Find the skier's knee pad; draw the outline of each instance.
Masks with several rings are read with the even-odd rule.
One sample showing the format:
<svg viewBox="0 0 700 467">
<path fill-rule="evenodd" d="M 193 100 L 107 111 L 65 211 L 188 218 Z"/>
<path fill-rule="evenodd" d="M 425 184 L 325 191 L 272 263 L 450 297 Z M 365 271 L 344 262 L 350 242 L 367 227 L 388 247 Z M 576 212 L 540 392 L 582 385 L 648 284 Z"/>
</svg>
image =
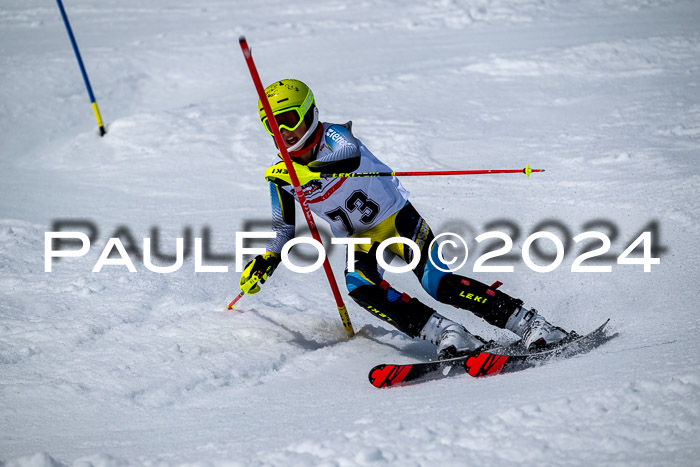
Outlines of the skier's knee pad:
<svg viewBox="0 0 700 467">
<path fill-rule="evenodd" d="M 359 287 L 367 286 L 371 287 L 375 285 L 374 282 L 370 281 L 364 274 L 358 271 L 350 273 L 346 273 L 345 276 L 346 286 L 349 293 L 352 294 L 353 291 Z"/>
<path fill-rule="evenodd" d="M 353 266 L 354 271 L 350 273 L 346 267 L 345 273 L 346 283 L 349 293 L 355 288 L 362 285 L 374 285 L 378 284 L 383 280 L 376 259 L 376 251 L 378 244 L 374 243 L 368 252 L 355 251 L 355 258 Z"/>
<path fill-rule="evenodd" d="M 422 329 L 435 311 L 415 298 L 410 297 L 406 294 L 402 294 L 389 287 L 388 283 L 382 281 L 381 285 L 359 285 L 349 292 L 350 297 L 361 306 L 379 318 L 391 324 L 411 337 L 417 337 Z"/>
<path fill-rule="evenodd" d="M 522 300 L 516 299 L 506 294 L 475 280 L 454 274 L 447 274 L 441 279 L 437 289 L 437 299 L 444 303 L 468 310 L 483 318 L 492 325 L 503 328 L 514 311 L 522 305 Z"/>
</svg>

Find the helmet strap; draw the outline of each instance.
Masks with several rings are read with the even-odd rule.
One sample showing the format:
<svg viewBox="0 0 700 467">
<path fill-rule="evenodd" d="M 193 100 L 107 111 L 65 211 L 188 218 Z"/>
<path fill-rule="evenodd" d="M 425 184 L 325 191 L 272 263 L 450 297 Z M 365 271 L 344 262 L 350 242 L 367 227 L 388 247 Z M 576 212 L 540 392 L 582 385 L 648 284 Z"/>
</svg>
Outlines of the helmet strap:
<svg viewBox="0 0 700 467">
<path fill-rule="evenodd" d="M 319 119 L 318 109 L 314 105 L 314 116 L 311 125 L 297 143 L 287 149 L 290 154 L 303 148 L 307 139 L 313 134 L 316 129 L 318 125 Z"/>
<path fill-rule="evenodd" d="M 293 159 L 298 158 L 304 155 L 311 149 L 319 145 L 319 143 L 323 134 L 323 127 L 321 124 L 317 124 L 315 129 L 313 132 L 313 136 L 302 148 L 295 150 L 289 150 L 293 148 L 288 148 L 288 152 L 289 156 Z M 309 132 L 308 131 L 306 136 L 307 140 Z M 299 144 L 295 144 L 294 147 L 298 145 Z"/>
</svg>

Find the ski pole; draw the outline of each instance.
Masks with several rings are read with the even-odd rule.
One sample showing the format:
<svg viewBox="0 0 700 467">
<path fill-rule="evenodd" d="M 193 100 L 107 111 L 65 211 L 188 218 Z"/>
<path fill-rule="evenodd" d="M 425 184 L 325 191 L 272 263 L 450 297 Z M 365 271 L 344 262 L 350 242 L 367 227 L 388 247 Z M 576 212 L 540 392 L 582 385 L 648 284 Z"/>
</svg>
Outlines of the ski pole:
<svg viewBox="0 0 700 467">
<path fill-rule="evenodd" d="M 320 173 L 318 178 L 340 178 L 363 177 L 401 176 L 433 176 L 456 175 L 498 174 L 513 173 L 524 173 L 529 179 L 530 173 L 544 172 L 544 169 L 531 169 L 529 164 L 523 169 L 493 170 L 465 170 L 443 171 L 416 171 L 394 172 L 376 172 L 354 173 Z"/>
<path fill-rule="evenodd" d="M 244 36 L 240 36 L 239 43 L 257 92 L 266 114 L 276 142 L 288 171 L 296 194 L 313 238 L 322 244 L 316 225 L 293 166 L 268 100 L 265 94 L 263 86 L 253 59 L 251 51 Z M 350 318 L 342 298 L 329 261 L 326 256 L 323 266 L 336 302 L 336 305 L 348 337 L 353 337 L 354 331 Z"/>
<path fill-rule="evenodd" d="M 100 136 L 104 136 L 106 132 L 95 97 L 92 90 L 89 79 L 80 54 L 77 43 L 74 36 L 66 13 L 63 5 L 62 0 L 57 0 L 58 6 L 68 33 L 69 37 L 81 71 L 90 99 L 92 108 L 100 131 Z"/>
<path fill-rule="evenodd" d="M 523 173 L 529 178 L 531 173 L 545 172 L 545 169 L 531 169 L 528 164 L 524 169 L 492 170 L 465 170 L 443 171 L 415 171 L 393 172 L 360 172 L 338 173 L 326 173 L 308 172 L 304 174 L 304 179 L 306 184 L 310 180 L 325 178 L 344 178 L 367 177 L 376 177 L 395 176 L 399 177 L 420 176 L 468 175 L 487 174 Z M 270 174 L 266 174 L 266 179 L 275 179 L 277 174 L 282 175 L 288 174 L 288 169 L 274 169 Z"/>
<path fill-rule="evenodd" d="M 228 310 L 232 310 L 237 302 L 238 301 L 245 295 L 245 292 L 241 291 L 229 304 L 228 306 Z"/>
</svg>

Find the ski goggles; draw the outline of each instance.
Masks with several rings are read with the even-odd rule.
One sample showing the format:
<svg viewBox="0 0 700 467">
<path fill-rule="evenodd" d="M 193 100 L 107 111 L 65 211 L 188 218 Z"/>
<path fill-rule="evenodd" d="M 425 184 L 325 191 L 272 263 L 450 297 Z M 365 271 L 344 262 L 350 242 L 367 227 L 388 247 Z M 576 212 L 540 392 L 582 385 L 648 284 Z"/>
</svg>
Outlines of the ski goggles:
<svg viewBox="0 0 700 467">
<path fill-rule="evenodd" d="M 304 119 L 304 115 L 301 114 L 302 109 L 301 106 L 289 109 L 284 109 L 274 113 L 274 117 L 280 130 L 285 129 L 289 131 L 294 131 L 300 126 Z M 270 135 L 274 135 L 267 116 L 266 116 L 261 120 L 266 130 Z"/>
</svg>

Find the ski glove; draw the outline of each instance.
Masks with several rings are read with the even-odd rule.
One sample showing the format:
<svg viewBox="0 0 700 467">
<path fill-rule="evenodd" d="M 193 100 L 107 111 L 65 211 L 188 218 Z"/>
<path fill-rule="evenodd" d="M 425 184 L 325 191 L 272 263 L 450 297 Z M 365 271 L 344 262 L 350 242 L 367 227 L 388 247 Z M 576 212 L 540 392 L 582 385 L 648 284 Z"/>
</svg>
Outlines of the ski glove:
<svg viewBox="0 0 700 467">
<path fill-rule="evenodd" d="M 271 275 L 281 261 L 277 254 L 272 252 L 267 252 L 263 255 L 258 255 L 247 264 L 241 276 L 240 283 L 241 290 L 246 294 L 254 294 L 260 292 L 260 287 L 258 283 L 263 284 Z"/>
<path fill-rule="evenodd" d="M 277 184 L 287 184 L 292 185 L 291 177 L 288 172 L 285 163 L 282 161 L 268 168 L 265 172 L 265 178 L 267 181 L 271 181 Z M 296 163 L 292 161 L 293 166 L 301 187 L 314 180 L 318 180 L 321 178 L 319 173 L 313 171 L 307 166 Z"/>
</svg>

